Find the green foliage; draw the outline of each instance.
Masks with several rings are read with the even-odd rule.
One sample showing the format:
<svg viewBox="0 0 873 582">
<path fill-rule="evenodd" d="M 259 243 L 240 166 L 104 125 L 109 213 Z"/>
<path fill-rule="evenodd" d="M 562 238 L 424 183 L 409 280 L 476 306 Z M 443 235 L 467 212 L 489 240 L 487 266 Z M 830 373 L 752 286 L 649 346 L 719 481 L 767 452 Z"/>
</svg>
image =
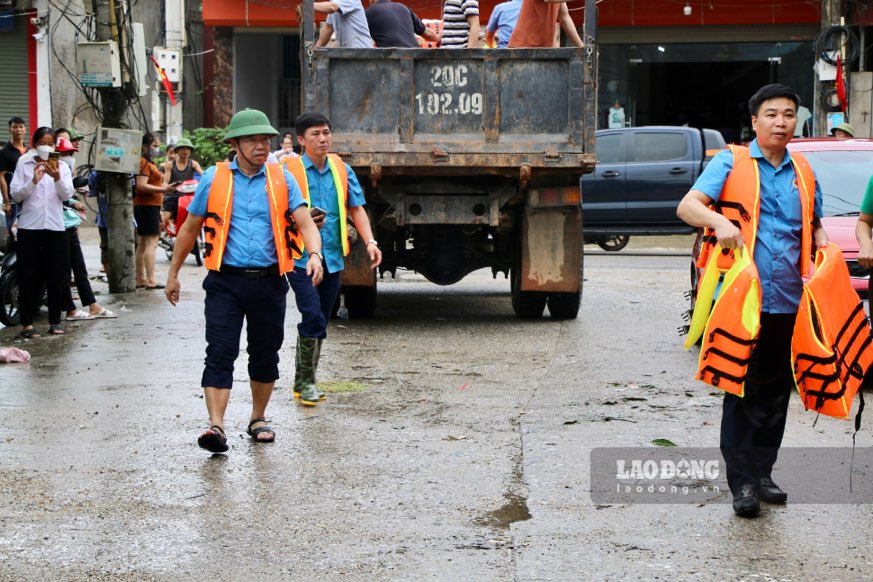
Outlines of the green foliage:
<svg viewBox="0 0 873 582">
<path fill-rule="evenodd" d="M 224 136 L 227 130 L 226 128 L 198 128 L 191 132 L 185 131 L 183 137 L 190 139 L 195 148 L 192 159 L 198 161 L 204 170 L 214 165 L 219 161 L 225 160 L 231 149 L 230 145 L 223 142 Z"/>
</svg>

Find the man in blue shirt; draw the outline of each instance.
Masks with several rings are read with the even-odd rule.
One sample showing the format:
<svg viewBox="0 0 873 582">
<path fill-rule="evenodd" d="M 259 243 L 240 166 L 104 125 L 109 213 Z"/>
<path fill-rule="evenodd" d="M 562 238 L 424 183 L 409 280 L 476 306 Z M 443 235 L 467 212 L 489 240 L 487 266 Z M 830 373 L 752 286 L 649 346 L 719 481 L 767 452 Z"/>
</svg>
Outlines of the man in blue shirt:
<svg viewBox="0 0 873 582">
<path fill-rule="evenodd" d="M 792 336 L 803 285 L 800 269 L 804 223 L 798 175 L 787 147 L 795 132 L 800 97 L 783 85 L 774 84 L 762 87 L 749 101 L 752 125 L 757 137 L 749 146 L 749 152 L 757 168 L 760 191 L 760 209 L 753 253 L 762 292 L 760 330 L 745 377 L 745 398 L 725 393 L 721 431 L 721 449 L 726 462 L 728 483 L 734 496 L 733 509 L 739 516 L 756 516 L 759 511 L 759 499 L 771 503 L 783 503 L 788 497 L 772 480 L 770 474 L 781 446 L 790 395 L 795 385 L 790 363 Z M 691 226 L 711 228 L 723 249 L 742 249 L 744 242 L 741 229 L 724 215 L 709 206 L 717 203 L 734 168 L 734 154 L 724 150 L 713 159 L 678 207 L 677 215 Z M 827 235 L 821 225 L 822 199 L 820 187 L 815 181 L 814 216 L 811 223 L 813 245 L 817 248 L 827 245 Z"/>
<path fill-rule="evenodd" d="M 509 41 L 518 19 L 522 4 L 522 0 L 510 0 L 497 5 L 494 9 L 490 17 L 486 30 L 486 41 L 489 46 L 495 46 L 494 40 L 496 35 L 497 42 L 496 48 L 507 48 Z"/>
<path fill-rule="evenodd" d="M 204 281 L 207 350 L 202 383 L 211 427 L 198 438 L 198 445 L 214 454 L 228 451 L 223 422 L 233 380 L 234 362 L 238 355 L 243 321 L 247 322 L 248 366 L 253 404 L 247 432 L 256 443 L 274 442 L 275 432 L 265 421 L 266 411 L 278 373 L 279 351 L 283 341 L 288 284 L 284 276 L 293 266 L 294 235 L 299 232 L 310 254 L 300 268 L 302 278 L 311 289 L 319 284 L 323 276 L 320 236 L 295 180 L 276 163 L 267 164 L 271 137 L 279 135 L 262 112 L 246 109 L 233 116 L 225 139 L 236 153 L 235 160 L 206 169 L 188 209 L 189 215 L 178 234 L 165 292 L 170 303 L 175 306 L 180 298 L 179 270 L 203 227 L 205 234 L 204 264 L 209 271 Z"/>
<path fill-rule="evenodd" d="M 326 337 L 327 326 L 340 290 L 341 273 L 344 268 L 344 254 L 349 244 L 347 214 L 366 249 L 373 269 L 381 263 L 382 254 L 373 234 L 365 208 L 365 198 L 354 172 L 336 156 L 329 155 L 332 139 L 330 122 L 326 116 L 315 112 L 302 114 L 295 122 L 295 130 L 304 154 L 288 163 L 301 164 L 294 175 L 312 209 L 324 210 L 320 231 L 325 271 L 323 283 L 315 289 L 308 282 L 304 269 L 309 258 L 306 254 L 296 261 L 295 269 L 288 276 L 302 319 L 298 327 L 294 394 L 304 406 L 314 406 L 325 397 L 317 388 L 315 376 L 323 341 Z"/>
</svg>

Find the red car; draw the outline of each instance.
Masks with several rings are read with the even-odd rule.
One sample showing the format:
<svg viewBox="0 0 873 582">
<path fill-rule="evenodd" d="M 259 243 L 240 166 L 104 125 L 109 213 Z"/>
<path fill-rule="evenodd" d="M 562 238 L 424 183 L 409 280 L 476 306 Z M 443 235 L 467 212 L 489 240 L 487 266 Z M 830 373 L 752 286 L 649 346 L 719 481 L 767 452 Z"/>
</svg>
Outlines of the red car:
<svg viewBox="0 0 873 582">
<path fill-rule="evenodd" d="M 842 251 L 850 272 L 853 287 L 863 299 L 868 297 L 869 269 L 858 266 L 857 259 L 859 248 L 854 232 L 864 194 L 873 172 L 873 139 L 802 138 L 791 141 L 788 145 L 789 151 L 802 153 L 812 165 L 823 194 L 823 225 L 830 240 L 838 245 Z M 691 293 L 692 310 L 694 305 L 700 271 L 696 266 L 700 245 L 699 234 L 692 251 L 691 277 L 692 288 Z"/>
</svg>

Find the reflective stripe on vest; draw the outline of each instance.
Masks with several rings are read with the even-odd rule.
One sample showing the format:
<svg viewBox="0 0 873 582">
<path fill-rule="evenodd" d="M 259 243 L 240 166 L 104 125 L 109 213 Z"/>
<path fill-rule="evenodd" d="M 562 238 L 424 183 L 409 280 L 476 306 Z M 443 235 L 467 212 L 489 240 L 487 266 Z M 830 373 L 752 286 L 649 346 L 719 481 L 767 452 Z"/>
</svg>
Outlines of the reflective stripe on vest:
<svg viewBox="0 0 873 582">
<path fill-rule="evenodd" d="M 204 264 L 207 269 L 220 271 L 229 232 L 233 203 L 233 173 L 228 162 L 217 163 L 207 202 L 207 212 L 204 221 Z M 266 190 L 270 211 L 270 222 L 276 248 L 279 273 L 283 274 L 293 270 L 293 260 L 302 256 L 302 238 L 291 219 L 287 192 L 289 187 L 279 164 L 269 163 L 265 165 Z"/>
<path fill-rule="evenodd" d="M 741 232 L 745 246 L 754 257 L 760 213 L 760 178 L 758 161 L 751 157 L 749 147 L 731 145 L 729 147 L 733 154 L 733 167 L 726 180 L 718 201 L 712 204 L 712 209 L 728 218 Z M 790 155 L 797 180 L 797 186 L 801 203 L 801 218 L 802 226 L 800 266 L 802 275 L 806 275 L 810 271 L 812 252 L 812 223 L 814 219 L 815 177 L 811 167 L 803 155 L 795 152 Z M 702 268 L 708 264 L 710 254 L 717 241 L 713 230 L 706 227 L 697 266 Z M 719 260 L 719 269 L 723 272 L 729 270 L 734 258 L 726 253 Z"/>
<path fill-rule="evenodd" d="M 848 419 L 852 401 L 860 387 L 864 374 L 873 361 L 873 351 L 869 348 L 873 339 L 863 305 L 852 286 L 847 266 L 840 250 L 833 242 L 816 252 L 815 273 L 804 287 L 792 340 L 792 360 L 796 384 L 805 408 L 830 416 Z"/>
<path fill-rule="evenodd" d="M 734 254 L 737 258 L 724 277 L 720 291 L 714 305 L 711 304 L 711 294 L 708 302 L 700 303 L 705 298 L 699 297 L 694 316 L 699 319 L 698 310 L 705 315 L 712 305 L 707 321 L 699 358 L 697 379 L 708 384 L 738 396 L 744 396 L 745 377 L 760 327 L 761 293 L 757 270 L 747 249 L 739 249 Z M 717 273 L 721 248 L 717 244 L 705 270 Z M 695 336 L 690 344 L 686 341 L 686 348 L 697 341 Z M 693 317 L 692 327 L 699 330 Z"/>
<path fill-rule="evenodd" d="M 348 199 L 348 173 L 344 162 L 336 154 L 328 154 L 327 161 L 337 195 L 337 200 L 339 211 L 340 237 L 342 245 L 343 256 L 348 256 L 350 247 L 348 236 L 348 221 L 347 217 Z M 311 207 L 311 201 L 308 186 L 308 179 L 301 157 L 286 158 L 283 163 L 285 167 L 295 179 L 308 206 Z"/>
</svg>

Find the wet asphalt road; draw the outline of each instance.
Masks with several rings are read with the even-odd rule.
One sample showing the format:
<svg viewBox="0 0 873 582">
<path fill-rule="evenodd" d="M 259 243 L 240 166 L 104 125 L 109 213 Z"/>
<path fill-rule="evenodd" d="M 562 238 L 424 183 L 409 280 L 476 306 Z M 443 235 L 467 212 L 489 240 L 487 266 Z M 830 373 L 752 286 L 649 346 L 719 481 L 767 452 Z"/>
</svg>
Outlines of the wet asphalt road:
<svg viewBox="0 0 873 582">
<path fill-rule="evenodd" d="M 236 384 L 226 420 L 231 451 L 211 458 L 194 441 L 207 424 L 199 381 L 203 355 L 201 271 L 191 264 L 183 269 L 182 303 L 174 310 L 158 291 L 99 297 L 120 319 L 67 324 L 68 335 L 13 344 L 15 330 L 0 329 L 0 345 L 16 345 L 32 351 L 33 363 L 0 367 L 0 580 L 524 580 L 855 580 L 871 578 L 871 505 L 799 504 L 766 508 L 759 520 L 737 520 L 725 502 L 658 504 L 593 504 L 590 495 L 589 455 L 594 446 L 651 447 L 652 439 L 666 438 L 681 446 L 717 446 L 721 399 L 691 377 L 697 352 L 683 352 L 678 334 L 688 276 L 687 237 L 633 240 L 627 251 L 606 254 L 589 245 L 582 313 L 577 320 L 525 322 L 512 317 L 507 282 L 480 271 L 454 287 L 439 288 L 408 272 L 381 285 L 377 319 L 332 322 L 318 379 L 361 391 L 336 393 L 315 410 L 300 409 L 290 400 L 296 313 L 290 301 L 280 385 L 267 412 L 278 434 L 274 445 L 255 445 L 245 434 L 250 405 L 244 355 L 237 361 Z M 851 445 L 851 423 L 822 418 L 817 425 L 793 398 L 785 445 L 846 447 Z M 870 430 L 859 432 L 857 446 L 871 447 Z M 164 276 L 168 262 L 159 257 L 159 272 Z"/>
</svg>

